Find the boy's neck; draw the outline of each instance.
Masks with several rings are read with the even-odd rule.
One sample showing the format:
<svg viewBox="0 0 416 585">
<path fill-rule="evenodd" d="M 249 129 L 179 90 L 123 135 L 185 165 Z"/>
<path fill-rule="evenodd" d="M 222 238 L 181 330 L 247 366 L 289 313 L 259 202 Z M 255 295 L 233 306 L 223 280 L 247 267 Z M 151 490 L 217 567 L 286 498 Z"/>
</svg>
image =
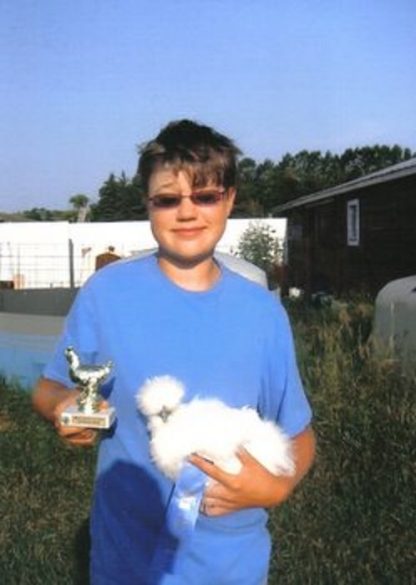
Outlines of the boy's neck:
<svg viewBox="0 0 416 585">
<path fill-rule="evenodd" d="M 198 292 L 209 290 L 213 286 L 220 276 L 221 271 L 218 265 L 212 256 L 190 263 L 182 263 L 159 253 L 158 258 L 159 267 L 170 280 L 180 287 L 186 290 Z"/>
</svg>

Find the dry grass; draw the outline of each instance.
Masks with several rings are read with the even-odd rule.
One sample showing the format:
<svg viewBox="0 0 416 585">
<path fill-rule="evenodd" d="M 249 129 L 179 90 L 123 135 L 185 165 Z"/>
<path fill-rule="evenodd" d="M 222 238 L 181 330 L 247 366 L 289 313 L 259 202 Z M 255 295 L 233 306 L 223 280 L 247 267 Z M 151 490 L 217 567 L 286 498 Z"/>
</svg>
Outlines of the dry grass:
<svg viewBox="0 0 416 585">
<path fill-rule="evenodd" d="M 414 503 L 416 468 L 416 381 L 403 377 L 395 362 L 379 362 L 373 356 L 368 338 L 371 320 L 371 307 L 362 303 L 343 306 L 337 309 L 315 309 L 301 305 L 290 307 L 294 320 L 302 373 L 315 413 L 314 425 L 318 438 L 318 454 L 315 467 L 300 489 L 288 503 L 273 514 L 274 533 L 280 549 L 278 558 L 274 564 L 271 582 L 281 585 L 309 584 L 400 585 L 414 583 L 413 569 L 416 564 L 414 541 L 416 514 Z"/>
</svg>

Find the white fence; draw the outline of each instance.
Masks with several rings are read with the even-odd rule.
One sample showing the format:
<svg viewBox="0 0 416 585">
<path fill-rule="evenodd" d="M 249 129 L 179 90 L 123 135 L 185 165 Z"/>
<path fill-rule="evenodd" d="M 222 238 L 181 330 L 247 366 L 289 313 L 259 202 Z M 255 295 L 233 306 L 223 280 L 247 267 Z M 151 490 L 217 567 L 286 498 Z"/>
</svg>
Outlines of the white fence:
<svg viewBox="0 0 416 585">
<path fill-rule="evenodd" d="M 82 285 L 95 269 L 95 258 L 110 246 L 114 247 L 116 253 L 122 257 L 127 257 L 156 246 L 148 221 L 131 222 L 87 223 L 72 224 L 65 222 L 0 223 L 0 282 L 3 287 L 9 286 L 16 289 L 37 288 L 75 287 Z M 217 247 L 218 252 L 235 254 L 241 237 L 251 222 L 261 221 L 271 226 L 275 231 L 276 237 L 282 246 L 286 235 L 286 219 L 232 219 L 228 221 L 227 228 Z"/>
</svg>

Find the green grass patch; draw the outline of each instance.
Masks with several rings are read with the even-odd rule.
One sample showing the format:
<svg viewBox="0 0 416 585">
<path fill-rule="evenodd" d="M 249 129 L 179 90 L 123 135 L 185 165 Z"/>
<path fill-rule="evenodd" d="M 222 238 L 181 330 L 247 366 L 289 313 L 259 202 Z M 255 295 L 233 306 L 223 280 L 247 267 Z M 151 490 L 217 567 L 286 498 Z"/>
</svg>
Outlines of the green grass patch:
<svg viewBox="0 0 416 585">
<path fill-rule="evenodd" d="M 415 498 L 416 430 L 416 412 L 415 408 L 416 382 L 403 376 L 390 360 L 380 361 L 373 356 L 369 339 L 372 307 L 358 303 L 335 308 L 316 309 L 300 304 L 289 306 L 295 329 L 301 370 L 315 413 L 314 425 L 318 442 L 317 459 L 313 470 L 290 500 L 272 513 L 272 524 L 279 555 L 274 559 L 271 583 L 282 585 L 413 584 L 416 559 L 414 540 L 416 520 Z"/>
<path fill-rule="evenodd" d="M 334 307 L 314 308 L 299 302 L 288 305 L 295 331 L 301 372 L 315 413 L 314 426 L 318 440 L 317 461 L 312 471 L 289 501 L 271 513 L 270 525 L 275 545 L 269 585 L 389 585 L 414 583 L 415 550 L 414 539 L 416 520 L 415 499 L 416 429 L 416 380 L 403 377 L 392 361 L 374 358 L 368 339 L 373 309 L 363 301 Z M 88 518 L 94 473 L 95 451 L 65 447 L 49 426 L 32 413 L 29 394 L 0 382 L 0 574 L 3 583 L 21 585 L 87 583 L 88 536 L 86 522 Z"/>
<path fill-rule="evenodd" d="M 89 513 L 95 457 L 93 450 L 74 449 L 66 446 L 59 440 L 53 429 L 32 412 L 29 395 L 21 390 L 6 385 L 3 380 L 0 384 L 0 571 L 2 583 L 9 585 L 69 584 L 86 582 L 88 550 L 88 533 L 85 523 Z"/>
</svg>

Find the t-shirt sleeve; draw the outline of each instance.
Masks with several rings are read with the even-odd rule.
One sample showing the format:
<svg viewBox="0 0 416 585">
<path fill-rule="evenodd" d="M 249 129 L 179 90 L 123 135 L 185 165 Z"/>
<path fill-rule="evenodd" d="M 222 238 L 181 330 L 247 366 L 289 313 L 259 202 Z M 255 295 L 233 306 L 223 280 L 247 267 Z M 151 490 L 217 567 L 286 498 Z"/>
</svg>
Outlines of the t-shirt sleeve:
<svg viewBox="0 0 416 585">
<path fill-rule="evenodd" d="M 310 424 L 312 417 L 311 407 L 305 393 L 298 369 L 292 332 L 288 317 L 283 307 L 279 301 L 273 320 L 269 320 L 268 333 L 265 350 L 265 362 L 262 396 L 260 407 L 264 417 L 275 421 L 288 435 L 292 437 L 300 433 Z"/>
<path fill-rule="evenodd" d="M 57 381 L 68 387 L 72 387 L 75 385 L 69 377 L 68 368 L 68 364 L 65 357 L 65 349 L 70 346 L 74 348 L 80 357 L 82 363 L 96 363 L 98 345 L 97 340 L 98 335 L 97 328 L 95 324 L 95 314 L 90 296 L 87 291 L 81 289 L 77 296 L 65 321 L 62 333 L 58 341 L 52 357 L 46 366 L 43 372 L 44 377 Z"/>
</svg>

